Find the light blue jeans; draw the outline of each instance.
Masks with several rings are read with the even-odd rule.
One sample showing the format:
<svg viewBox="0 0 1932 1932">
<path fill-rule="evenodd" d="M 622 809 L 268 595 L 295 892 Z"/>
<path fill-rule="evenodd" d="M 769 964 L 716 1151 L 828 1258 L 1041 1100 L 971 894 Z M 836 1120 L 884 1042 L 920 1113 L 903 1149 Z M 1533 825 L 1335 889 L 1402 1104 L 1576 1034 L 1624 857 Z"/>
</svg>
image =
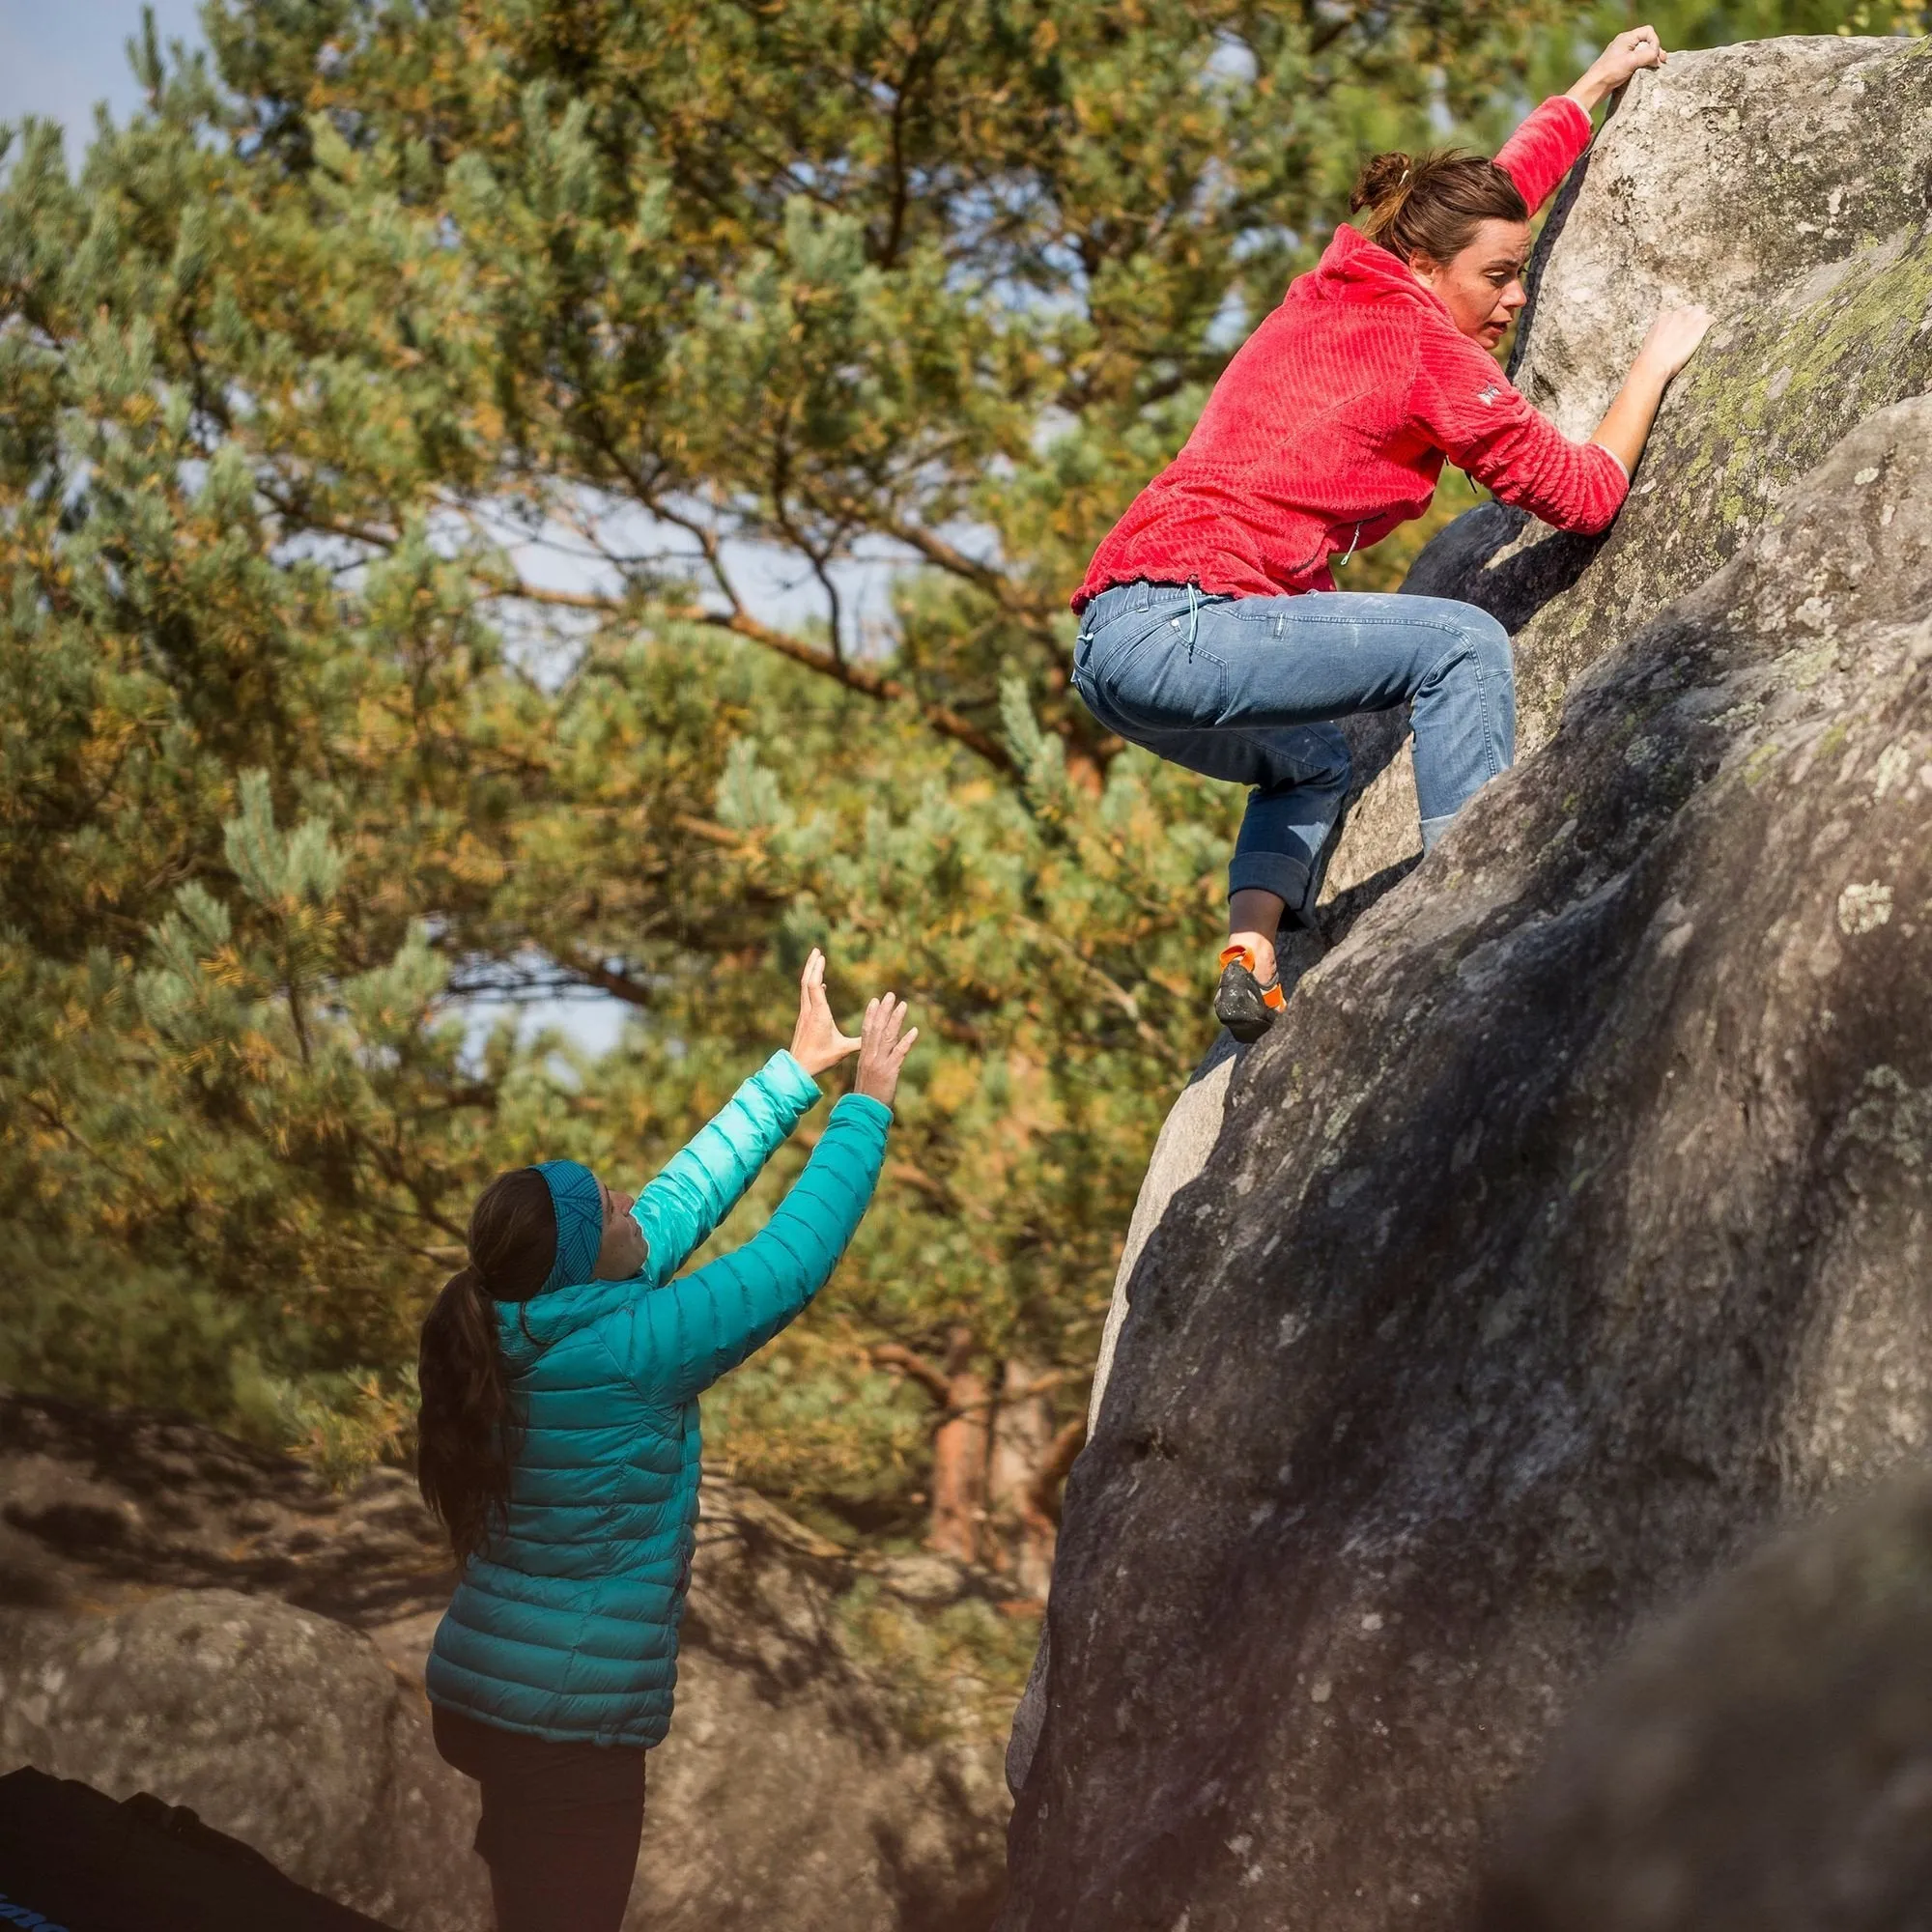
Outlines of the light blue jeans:
<svg viewBox="0 0 1932 1932">
<path fill-rule="evenodd" d="M 1073 685 L 1098 721 L 1126 740 L 1197 772 L 1253 787 L 1229 871 L 1229 893 L 1256 887 L 1277 895 L 1302 922 L 1312 923 L 1318 861 L 1350 784 L 1347 745 L 1332 721 L 1349 714 L 1410 704 L 1422 841 L 1428 850 L 1477 789 L 1514 761 L 1514 680 L 1509 638 L 1498 620 L 1476 607 L 1449 600 L 1390 594 L 1324 592 L 1266 597 L 1207 596 L 1190 586 L 1142 582 L 1108 588 L 1086 605 L 1074 664 Z"/>
</svg>

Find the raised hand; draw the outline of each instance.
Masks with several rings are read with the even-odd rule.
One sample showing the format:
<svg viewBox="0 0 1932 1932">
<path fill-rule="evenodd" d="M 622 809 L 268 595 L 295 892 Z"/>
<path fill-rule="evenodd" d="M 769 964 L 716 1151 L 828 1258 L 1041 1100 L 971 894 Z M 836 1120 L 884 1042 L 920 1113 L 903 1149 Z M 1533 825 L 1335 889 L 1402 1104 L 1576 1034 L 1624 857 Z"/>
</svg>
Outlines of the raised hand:
<svg viewBox="0 0 1932 1932">
<path fill-rule="evenodd" d="M 842 1035 L 832 1013 L 824 989 L 825 959 L 821 951 L 813 948 L 801 975 L 799 1014 L 789 1051 L 808 1074 L 815 1077 L 860 1048 L 862 1040 Z"/>
<path fill-rule="evenodd" d="M 1612 452 L 1628 475 L 1634 472 L 1642 454 L 1667 384 L 1690 359 L 1713 324 L 1709 311 L 1695 305 L 1663 310 L 1658 315 L 1619 392 L 1590 440 Z"/>
<path fill-rule="evenodd" d="M 1620 34 L 1608 43 L 1568 95 L 1588 110 L 1594 108 L 1605 96 L 1626 84 L 1635 71 L 1644 68 L 1659 68 L 1668 62 L 1655 26 L 1645 24 Z"/>
<path fill-rule="evenodd" d="M 891 1106 L 903 1062 L 919 1036 L 917 1027 L 901 1035 L 908 1006 L 889 992 L 868 1001 L 863 1025 L 860 1055 L 853 1091 Z"/>
</svg>

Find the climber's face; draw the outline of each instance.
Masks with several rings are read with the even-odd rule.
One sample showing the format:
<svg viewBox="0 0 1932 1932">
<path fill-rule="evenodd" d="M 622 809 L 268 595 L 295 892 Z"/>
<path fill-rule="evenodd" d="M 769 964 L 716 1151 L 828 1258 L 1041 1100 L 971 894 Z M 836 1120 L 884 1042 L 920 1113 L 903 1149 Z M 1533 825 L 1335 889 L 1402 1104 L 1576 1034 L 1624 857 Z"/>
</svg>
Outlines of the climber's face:
<svg viewBox="0 0 1932 1932">
<path fill-rule="evenodd" d="M 630 1212 L 636 1197 L 611 1188 L 600 1179 L 598 1183 L 604 1221 L 603 1236 L 597 1259 L 595 1273 L 597 1280 L 627 1280 L 642 1272 L 647 1257 L 647 1245 L 640 1228 Z"/>
<path fill-rule="evenodd" d="M 1445 265 L 1419 254 L 1410 259 L 1410 271 L 1443 302 L 1459 331 L 1493 349 L 1527 298 L 1520 278 L 1530 248 L 1529 226 L 1494 218 L 1482 220 L 1472 240 Z"/>
</svg>

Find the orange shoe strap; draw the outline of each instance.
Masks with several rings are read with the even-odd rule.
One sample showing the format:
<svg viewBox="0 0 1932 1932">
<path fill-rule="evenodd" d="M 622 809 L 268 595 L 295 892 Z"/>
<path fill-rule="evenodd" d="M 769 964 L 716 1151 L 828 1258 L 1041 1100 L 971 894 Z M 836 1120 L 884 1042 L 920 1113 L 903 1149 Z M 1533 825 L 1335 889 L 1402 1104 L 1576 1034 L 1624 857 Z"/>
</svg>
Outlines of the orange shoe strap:
<svg viewBox="0 0 1932 1932">
<path fill-rule="evenodd" d="M 1216 964 L 1224 969 L 1230 964 L 1237 961 L 1252 974 L 1255 970 L 1255 959 L 1252 950 L 1243 946 L 1230 945 L 1222 950 Z M 1285 1008 L 1286 1000 L 1277 973 L 1275 984 L 1261 988 L 1263 1001 L 1269 1009 L 1278 1011 Z"/>
</svg>

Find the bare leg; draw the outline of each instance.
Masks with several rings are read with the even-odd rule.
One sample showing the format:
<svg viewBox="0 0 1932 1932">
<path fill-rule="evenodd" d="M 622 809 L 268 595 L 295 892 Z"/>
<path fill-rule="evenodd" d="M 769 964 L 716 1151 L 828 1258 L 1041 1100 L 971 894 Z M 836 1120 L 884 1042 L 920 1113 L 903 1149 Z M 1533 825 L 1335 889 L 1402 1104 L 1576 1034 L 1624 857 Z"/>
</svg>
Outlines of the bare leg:
<svg viewBox="0 0 1932 1932">
<path fill-rule="evenodd" d="M 1229 944 L 1246 948 L 1253 953 L 1255 977 L 1264 985 L 1276 977 L 1275 937 L 1286 909 L 1285 901 L 1277 895 L 1259 888 L 1245 888 L 1232 893 L 1229 901 Z"/>
</svg>

